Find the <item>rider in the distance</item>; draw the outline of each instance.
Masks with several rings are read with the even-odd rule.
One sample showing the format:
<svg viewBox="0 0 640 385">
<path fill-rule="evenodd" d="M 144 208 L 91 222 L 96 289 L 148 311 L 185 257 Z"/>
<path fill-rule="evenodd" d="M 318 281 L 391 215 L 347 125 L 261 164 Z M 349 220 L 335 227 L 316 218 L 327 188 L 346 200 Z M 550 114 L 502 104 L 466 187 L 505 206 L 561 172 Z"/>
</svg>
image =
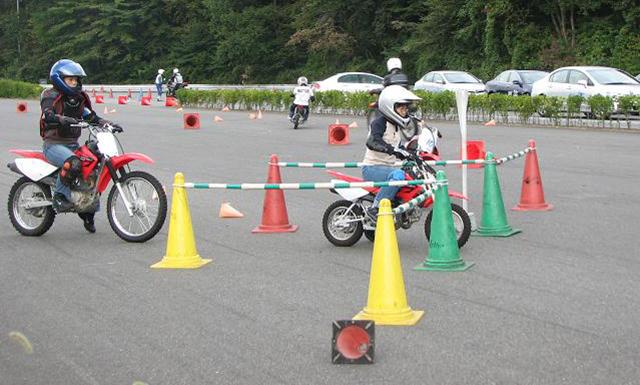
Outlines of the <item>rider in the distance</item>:
<svg viewBox="0 0 640 385">
<path fill-rule="evenodd" d="M 59 173 L 53 198 L 53 206 L 57 213 L 69 211 L 75 206 L 70 202 L 71 196 L 70 186 L 77 177 L 81 175 L 82 164 L 80 159 L 73 152 L 79 148 L 78 140 L 81 134 L 81 128 L 73 126 L 81 121 L 102 125 L 108 123 L 114 125 L 116 132 L 122 132 L 121 127 L 99 117 L 91 107 L 90 98 L 82 89 L 82 78 L 87 75 L 80 64 L 68 59 L 63 59 L 56 62 L 52 67 L 49 75 L 53 88 L 44 90 L 41 95 L 41 106 L 40 133 L 44 142 L 43 147 L 44 154 L 49 163 L 62 168 Z M 94 212 L 77 213 L 83 221 L 85 229 L 92 233 L 96 232 L 94 221 Z"/>
</svg>

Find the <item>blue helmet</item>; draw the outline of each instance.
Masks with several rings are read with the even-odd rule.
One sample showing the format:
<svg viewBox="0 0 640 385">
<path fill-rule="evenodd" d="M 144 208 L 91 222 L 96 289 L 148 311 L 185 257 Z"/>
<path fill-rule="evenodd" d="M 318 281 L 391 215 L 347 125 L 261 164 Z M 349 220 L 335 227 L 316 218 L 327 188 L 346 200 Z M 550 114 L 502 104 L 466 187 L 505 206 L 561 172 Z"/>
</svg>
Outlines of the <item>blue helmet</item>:
<svg viewBox="0 0 640 385">
<path fill-rule="evenodd" d="M 53 65 L 50 71 L 50 79 L 54 87 L 58 90 L 69 96 L 77 96 L 82 90 L 82 85 L 81 78 L 87 76 L 80 64 L 68 59 L 61 59 Z M 63 78 L 69 76 L 75 76 L 79 78 L 77 87 L 69 87 L 65 82 Z"/>
</svg>

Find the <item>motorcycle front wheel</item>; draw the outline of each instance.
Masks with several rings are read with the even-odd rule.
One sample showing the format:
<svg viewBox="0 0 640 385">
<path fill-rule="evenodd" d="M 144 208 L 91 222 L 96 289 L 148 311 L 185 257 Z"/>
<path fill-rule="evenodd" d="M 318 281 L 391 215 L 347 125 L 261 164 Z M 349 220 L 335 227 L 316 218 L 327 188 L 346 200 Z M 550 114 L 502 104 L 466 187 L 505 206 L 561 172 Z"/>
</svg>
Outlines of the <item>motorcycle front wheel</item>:
<svg viewBox="0 0 640 385">
<path fill-rule="evenodd" d="M 132 215 L 130 216 L 120 192 L 115 184 L 110 190 L 107 203 L 107 216 L 112 229 L 122 239 L 129 242 L 145 242 L 154 237 L 161 228 L 165 220 L 167 209 L 167 199 L 164 189 L 158 180 L 150 174 L 140 171 L 134 171 L 125 175 L 120 182 L 124 194 L 131 207 Z"/>
<path fill-rule="evenodd" d="M 292 118 L 293 126 L 293 128 L 294 130 L 298 128 L 299 126 L 300 119 L 300 115 L 297 111 Z"/>
<path fill-rule="evenodd" d="M 47 206 L 31 208 L 24 207 L 30 204 L 51 201 L 51 190 L 48 185 L 41 183 L 35 182 L 26 177 L 21 177 L 12 187 L 9 194 L 8 203 L 8 211 L 11 222 L 14 228 L 21 234 L 27 236 L 40 236 L 47 232 L 53 224 L 55 217 L 55 213 L 51 205 Z"/>
<path fill-rule="evenodd" d="M 461 206 L 452 203 L 451 206 L 454 226 L 459 248 L 462 248 L 468 240 L 471 232 L 471 222 L 468 214 Z M 433 215 L 433 209 L 428 215 L 425 221 L 424 227 L 425 235 L 428 241 L 430 238 L 432 217 Z"/>
<path fill-rule="evenodd" d="M 334 245 L 342 247 L 348 247 L 354 245 L 362 237 L 363 231 L 363 226 L 362 221 L 363 213 L 361 207 L 347 200 L 342 200 L 332 203 L 325 211 L 322 223 L 323 231 L 326 238 Z"/>
</svg>

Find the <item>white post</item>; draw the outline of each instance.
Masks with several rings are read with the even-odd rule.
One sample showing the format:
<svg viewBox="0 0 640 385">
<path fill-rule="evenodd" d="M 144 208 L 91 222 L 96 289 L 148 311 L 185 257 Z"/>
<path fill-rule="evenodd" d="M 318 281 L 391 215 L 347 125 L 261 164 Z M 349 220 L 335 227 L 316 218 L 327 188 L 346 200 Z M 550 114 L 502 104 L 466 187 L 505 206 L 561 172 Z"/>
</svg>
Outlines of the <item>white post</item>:
<svg viewBox="0 0 640 385">
<path fill-rule="evenodd" d="M 467 118 L 468 92 L 465 90 L 456 90 L 456 101 L 459 121 L 461 136 L 461 157 L 463 160 L 467 160 Z M 468 197 L 467 174 L 467 164 L 462 164 L 462 191 L 463 195 Z M 467 200 L 462 200 L 462 206 L 468 213 L 471 220 L 472 229 L 475 230 L 476 226 L 475 220 L 473 213 L 469 212 Z"/>
</svg>

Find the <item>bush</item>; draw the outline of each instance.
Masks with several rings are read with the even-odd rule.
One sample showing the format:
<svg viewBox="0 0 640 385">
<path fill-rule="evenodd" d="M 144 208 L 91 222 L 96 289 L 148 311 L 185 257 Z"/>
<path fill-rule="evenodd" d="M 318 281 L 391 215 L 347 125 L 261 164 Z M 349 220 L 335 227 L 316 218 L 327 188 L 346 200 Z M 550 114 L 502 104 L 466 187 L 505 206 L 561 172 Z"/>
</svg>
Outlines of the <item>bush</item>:
<svg viewBox="0 0 640 385">
<path fill-rule="evenodd" d="M 609 118 L 613 110 L 613 99 L 610 97 L 606 97 L 598 94 L 590 97 L 586 100 L 589 106 L 593 115 L 598 119 L 604 120 Z"/>
<path fill-rule="evenodd" d="M 38 98 L 42 92 L 43 88 L 37 84 L 11 80 L 7 79 L 0 79 L 0 97 L 5 98 Z"/>
</svg>

